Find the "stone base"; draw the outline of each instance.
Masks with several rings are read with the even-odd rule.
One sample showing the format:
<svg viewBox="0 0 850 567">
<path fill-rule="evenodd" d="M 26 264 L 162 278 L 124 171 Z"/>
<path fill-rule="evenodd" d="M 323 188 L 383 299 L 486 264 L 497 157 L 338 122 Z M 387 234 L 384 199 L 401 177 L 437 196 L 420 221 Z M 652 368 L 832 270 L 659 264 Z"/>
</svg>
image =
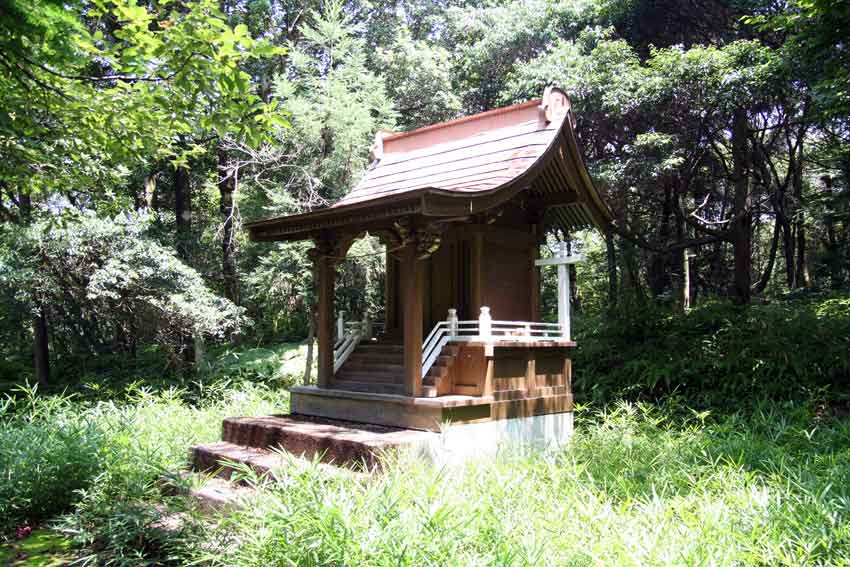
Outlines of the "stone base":
<svg viewBox="0 0 850 567">
<path fill-rule="evenodd" d="M 469 459 L 493 457 L 499 450 L 518 448 L 549 449 L 559 447 L 569 439 L 573 430 L 573 412 L 494 420 L 474 423 L 443 423 L 440 432 L 388 427 L 297 415 L 229 418 L 223 421 L 223 441 L 193 447 L 191 453 L 192 467 L 198 471 L 212 471 L 226 479 L 231 477 L 234 467 L 231 463 L 250 467 L 260 475 L 267 475 L 291 465 L 292 461 L 276 451 L 282 450 L 299 459 L 320 460 L 325 468 L 330 464 L 350 470 L 373 470 L 380 467 L 382 456 L 391 451 L 405 451 L 440 464 L 459 463 Z"/>
</svg>

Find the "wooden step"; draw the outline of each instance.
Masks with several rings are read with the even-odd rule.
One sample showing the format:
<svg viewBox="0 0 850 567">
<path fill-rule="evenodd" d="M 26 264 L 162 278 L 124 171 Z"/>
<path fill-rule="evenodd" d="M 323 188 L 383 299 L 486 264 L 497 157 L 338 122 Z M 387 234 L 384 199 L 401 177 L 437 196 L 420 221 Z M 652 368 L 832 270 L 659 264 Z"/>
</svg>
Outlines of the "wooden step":
<svg viewBox="0 0 850 567">
<path fill-rule="evenodd" d="M 392 370 L 388 371 L 381 367 L 375 367 L 370 370 L 352 370 L 344 367 L 334 375 L 333 379 L 339 381 L 347 381 L 370 382 L 387 383 L 402 382 L 403 372 L 399 372 Z"/>
<path fill-rule="evenodd" d="M 404 350 L 403 344 L 370 343 L 366 342 L 362 342 L 356 347 L 355 352 L 393 353 L 403 354 Z"/>
<path fill-rule="evenodd" d="M 441 379 L 447 377 L 450 368 L 443 366 L 432 366 L 426 375 L 426 377 L 439 378 Z"/>
<path fill-rule="evenodd" d="M 386 394 L 405 395 L 405 389 L 403 385 L 395 383 L 389 382 L 361 381 L 351 380 L 333 380 L 330 385 L 331 389 L 343 390 L 357 392 L 365 392 L 379 394 Z"/>
<path fill-rule="evenodd" d="M 382 372 L 395 372 L 399 374 L 403 374 L 404 366 L 402 362 L 374 362 L 358 358 L 354 359 L 349 358 L 343 365 L 341 370 L 362 371 L 380 370 Z"/>
<path fill-rule="evenodd" d="M 356 362 L 370 364 L 380 364 L 384 363 L 389 364 L 395 364 L 402 365 L 404 359 L 401 354 L 391 353 L 386 354 L 376 353 L 369 353 L 354 351 L 345 362 Z"/>
</svg>

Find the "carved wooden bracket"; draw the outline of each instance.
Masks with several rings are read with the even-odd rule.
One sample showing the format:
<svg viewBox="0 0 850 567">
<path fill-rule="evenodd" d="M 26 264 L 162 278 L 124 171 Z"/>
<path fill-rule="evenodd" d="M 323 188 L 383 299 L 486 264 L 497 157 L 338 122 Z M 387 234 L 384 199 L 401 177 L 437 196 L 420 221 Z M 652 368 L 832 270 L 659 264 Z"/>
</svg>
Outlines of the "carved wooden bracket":
<svg viewBox="0 0 850 567">
<path fill-rule="evenodd" d="M 392 253 L 408 246 L 415 246 L 418 259 L 425 259 L 435 252 L 441 244 L 442 235 L 446 229 L 446 223 L 432 223 L 422 226 L 415 226 L 409 217 L 403 217 L 394 222 L 392 229 L 380 232 L 379 236 Z"/>
<path fill-rule="evenodd" d="M 344 261 L 349 249 L 359 235 L 353 235 L 339 236 L 333 233 L 324 233 L 314 240 L 314 247 L 306 252 L 315 265 L 320 259 L 325 258 L 329 260 L 334 266 Z"/>
</svg>

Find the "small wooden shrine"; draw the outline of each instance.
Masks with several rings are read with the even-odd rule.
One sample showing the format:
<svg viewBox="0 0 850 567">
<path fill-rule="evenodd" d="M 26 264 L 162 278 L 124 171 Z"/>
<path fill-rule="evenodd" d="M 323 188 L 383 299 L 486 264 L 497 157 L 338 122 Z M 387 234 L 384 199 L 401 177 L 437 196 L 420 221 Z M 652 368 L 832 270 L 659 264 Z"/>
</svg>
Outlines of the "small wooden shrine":
<svg viewBox="0 0 850 567">
<path fill-rule="evenodd" d="M 371 154 L 371 165 L 359 184 L 344 198 L 329 208 L 247 224 L 253 241 L 313 240 L 311 255 L 318 279 L 318 384 L 292 388 L 292 414 L 437 432 L 447 422 L 462 424 L 500 422 L 569 414 L 571 426 L 571 348 L 566 264 L 575 260 L 563 254 L 541 261 L 537 254 L 548 230 L 607 226 L 612 215 L 592 184 L 577 148 L 571 104 L 563 91 L 550 86 L 539 99 L 402 133 L 378 132 Z M 383 324 L 356 315 L 350 323 L 336 313 L 333 303 L 336 265 L 344 259 L 351 244 L 366 233 L 379 236 L 386 247 L 387 274 Z M 539 271 L 543 265 L 559 266 L 559 323 L 540 322 Z"/>
</svg>

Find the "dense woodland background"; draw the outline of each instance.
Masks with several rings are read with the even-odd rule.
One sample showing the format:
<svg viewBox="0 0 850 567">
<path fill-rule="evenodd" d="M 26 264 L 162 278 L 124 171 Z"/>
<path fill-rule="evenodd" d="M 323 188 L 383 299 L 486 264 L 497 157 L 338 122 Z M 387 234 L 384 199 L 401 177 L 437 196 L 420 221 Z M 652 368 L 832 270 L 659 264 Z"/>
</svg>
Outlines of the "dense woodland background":
<svg viewBox="0 0 850 567">
<path fill-rule="evenodd" d="M 310 243 L 270 245 L 247 242 L 243 221 L 323 207 L 347 192 L 364 169 L 373 133 L 380 128 L 404 130 L 539 96 L 546 84 L 562 85 L 573 101 L 582 148 L 595 181 L 616 214 L 610 232 L 550 236 L 579 244 L 589 259 L 579 269 L 574 299 L 582 312 L 605 320 L 645 318 L 641 311 L 729 302 L 739 305 L 844 289 L 850 284 L 850 52 L 850 6 L 838 0 L 710 0 L 703 2 L 616 0 L 294 2 L 193 0 L 176 2 L 6 0 L 0 13 L 0 326 L 3 379 L 16 383 L 26 376 L 43 386 L 73 382 L 101 365 L 133 373 L 140 358 L 164 361 L 166 374 L 189 376 L 209 366 L 206 350 L 302 339 L 308 334 L 313 303 L 311 267 L 304 252 Z M 355 247 L 341 270 L 336 306 L 358 316 L 365 309 L 379 319 L 384 272 L 380 246 L 367 238 Z M 551 280 L 543 296 L 551 308 Z"/>
</svg>

